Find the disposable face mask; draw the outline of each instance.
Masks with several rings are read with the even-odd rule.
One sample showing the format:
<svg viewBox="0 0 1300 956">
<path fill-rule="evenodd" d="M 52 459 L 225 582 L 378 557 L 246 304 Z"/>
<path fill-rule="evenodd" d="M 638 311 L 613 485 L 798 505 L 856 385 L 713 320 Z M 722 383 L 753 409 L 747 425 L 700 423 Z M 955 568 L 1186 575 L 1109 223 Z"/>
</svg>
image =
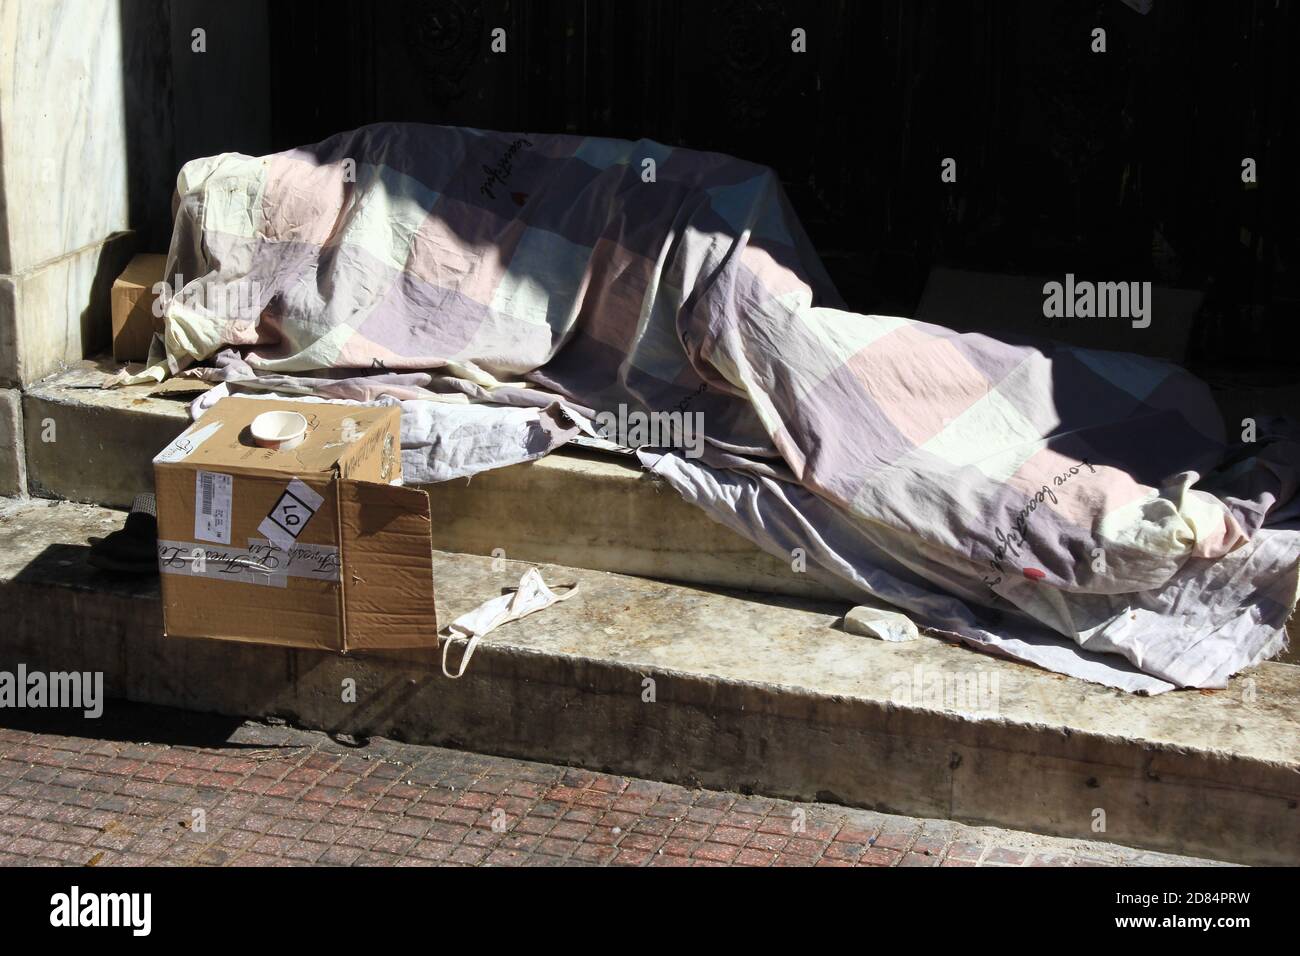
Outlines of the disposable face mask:
<svg viewBox="0 0 1300 956">
<path fill-rule="evenodd" d="M 546 608 L 560 601 L 566 600 L 577 592 L 577 584 L 559 585 L 555 587 L 567 589 L 558 595 L 545 584 L 537 568 L 531 568 L 521 577 L 517 590 L 489 600 L 452 622 L 443 643 L 442 668 L 445 676 L 454 679 L 462 676 L 481 638 L 496 628 Z M 447 656 L 452 642 L 462 639 L 466 642 L 459 668 L 454 674 L 448 671 Z"/>
</svg>

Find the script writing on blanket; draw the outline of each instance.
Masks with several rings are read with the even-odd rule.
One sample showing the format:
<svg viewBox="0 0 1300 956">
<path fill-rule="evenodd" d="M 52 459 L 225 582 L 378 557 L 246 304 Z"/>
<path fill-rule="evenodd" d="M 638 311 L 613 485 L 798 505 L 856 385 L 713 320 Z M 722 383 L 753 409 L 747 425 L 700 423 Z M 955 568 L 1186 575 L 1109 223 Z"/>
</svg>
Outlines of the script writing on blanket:
<svg viewBox="0 0 1300 956">
<path fill-rule="evenodd" d="M 1005 572 L 1004 562 L 1009 552 L 1012 557 L 1019 557 L 1021 546 L 1027 537 L 1029 518 L 1039 506 L 1049 501 L 1054 505 L 1060 503 L 1054 489 L 1062 487 L 1082 473 L 1084 467 L 1093 475 L 1097 472 L 1087 459 L 1082 459 L 1079 465 L 1073 466 L 1053 478 L 1051 485 L 1044 483 L 1038 491 L 1028 497 L 1025 504 L 1013 517 L 1011 528 L 996 528 L 994 534 L 999 542 L 989 563 L 995 574 L 994 578 L 985 577 L 984 582 L 994 588 L 1003 581 Z M 1023 568 L 1023 574 L 1030 579 L 1038 580 L 1046 575 L 1038 568 Z"/>
<path fill-rule="evenodd" d="M 511 161 L 522 148 L 530 148 L 534 145 L 530 140 L 521 137 L 514 140 L 507 148 L 494 166 L 483 164 L 482 169 L 488 176 L 480 187 L 480 193 L 495 200 L 496 196 L 491 187 L 495 184 L 504 185 L 510 177 L 513 169 Z"/>
</svg>

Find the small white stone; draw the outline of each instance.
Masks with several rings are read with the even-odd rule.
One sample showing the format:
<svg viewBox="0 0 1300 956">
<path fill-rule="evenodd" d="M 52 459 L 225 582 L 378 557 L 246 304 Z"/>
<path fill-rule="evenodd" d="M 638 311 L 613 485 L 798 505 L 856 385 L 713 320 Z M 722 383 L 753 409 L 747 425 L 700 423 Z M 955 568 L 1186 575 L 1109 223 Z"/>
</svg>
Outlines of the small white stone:
<svg viewBox="0 0 1300 956">
<path fill-rule="evenodd" d="M 863 606 L 858 606 L 849 611 L 844 617 L 844 629 L 847 633 L 872 637 L 889 642 L 902 642 L 914 640 L 920 636 L 916 624 L 902 613 Z"/>
</svg>

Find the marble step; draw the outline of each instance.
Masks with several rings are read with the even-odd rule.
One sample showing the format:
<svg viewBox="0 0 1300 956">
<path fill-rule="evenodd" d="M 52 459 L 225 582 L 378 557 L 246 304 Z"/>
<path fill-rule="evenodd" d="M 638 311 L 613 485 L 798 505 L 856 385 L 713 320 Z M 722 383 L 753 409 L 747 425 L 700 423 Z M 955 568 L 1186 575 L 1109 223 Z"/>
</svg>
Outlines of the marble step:
<svg viewBox="0 0 1300 956">
<path fill-rule="evenodd" d="M 157 580 L 114 580 L 86 564 L 87 541 L 121 525 L 122 513 L 97 507 L 32 499 L 0 506 L 0 599 L 7 625 L 0 632 L 0 669 L 102 671 L 108 700 L 131 700 L 241 717 L 277 717 L 306 728 L 456 747 L 697 785 L 1090 839 L 1245 863 L 1300 864 L 1300 670 L 1286 665 L 1260 664 L 1216 692 L 1174 692 L 1151 698 L 1129 695 L 927 638 L 893 645 L 848 634 L 839 626 L 840 606 L 815 601 L 691 587 L 596 571 L 544 565 L 547 581 L 579 583 L 573 599 L 489 634 L 460 681 L 443 678 L 433 651 L 360 657 L 162 636 Z M 434 552 L 439 620 L 448 621 L 517 581 L 527 564 Z M 340 693 L 346 679 L 356 682 L 355 702 Z"/>
<path fill-rule="evenodd" d="M 442 550 L 614 572 L 697 585 L 841 601 L 833 588 L 777 559 L 682 500 L 671 488 L 626 460 L 610 460 L 582 452 L 562 450 L 536 461 L 482 473 L 476 477 L 426 486 L 435 520 L 434 544 Z M 98 387 L 116 367 L 108 360 L 81 362 L 27 390 L 23 398 L 29 489 L 33 495 L 125 508 L 141 490 L 152 489 L 152 457 L 189 423 L 186 402 L 150 395 L 148 385 L 107 390 Z M 1300 664 L 1300 617 L 1297 613 L 1289 623 L 1290 645 L 1276 660 Z"/>
<path fill-rule="evenodd" d="M 687 503 L 670 488 L 630 462 L 563 450 L 539 460 L 427 487 L 436 524 L 435 543 L 442 550 L 562 564 L 712 586 L 741 588 L 800 596 L 833 597 L 831 589 L 765 552 Z M 86 361 L 40 383 L 23 396 L 28 484 L 33 495 L 128 508 L 136 494 L 153 488 L 152 457 L 189 423 L 186 402 L 149 395 L 149 385 L 107 390 L 98 387 L 116 367 L 106 361 Z"/>
</svg>

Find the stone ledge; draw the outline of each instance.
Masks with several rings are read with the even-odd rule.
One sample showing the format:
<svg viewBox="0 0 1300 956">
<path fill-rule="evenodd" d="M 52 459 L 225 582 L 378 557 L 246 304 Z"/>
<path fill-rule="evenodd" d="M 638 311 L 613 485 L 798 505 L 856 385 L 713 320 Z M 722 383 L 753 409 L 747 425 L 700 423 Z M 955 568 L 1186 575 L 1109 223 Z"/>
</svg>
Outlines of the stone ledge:
<svg viewBox="0 0 1300 956">
<path fill-rule="evenodd" d="M 533 462 L 487 472 L 468 479 L 426 486 L 435 520 L 434 543 L 446 551 L 489 556 L 498 549 L 508 558 L 623 573 L 713 587 L 725 587 L 819 599 L 837 599 L 833 589 L 807 574 L 800 574 L 687 503 L 665 485 L 628 461 L 598 458 L 582 452 L 561 451 Z M 117 368 L 110 360 L 85 361 L 30 388 L 23 398 L 30 494 L 128 508 L 137 492 L 153 488 L 151 457 L 188 424 L 187 402 L 149 396 L 149 385 L 106 390 L 95 387 Z M 1290 646 L 1276 660 L 1300 664 L 1300 616 L 1289 621 Z M 55 442 L 43 441 L 49 423 L 54 422 Z"/>
<path fill-rule="evenodd" d="M 21 497 L 27 494 L 27 479 L 24 447 L 21 393 L 13 389 L 0 389 L 0 497 Z"/>
<path fill-rule="evenodd" d="M 435 519 L 435 544 L 446 551 L 488 555 L 499 549 L 506 557 L 718 586 L 824 598 L 834 597 L 833 590 L 807 574 L 800 574 L 682 500 L 674 491 L 633 464 L 563 450 L 533 462 L 487 472 L 473 477 L 427 486 Z M 188 423 L 187 402 L 149 396 L 150 385 L 104 390 L 97 387 L 117 368 L 110 360 L 82 362 L 30 388 L 24 398 L 29 484 L 33 495 L 128 508 L 137 493 L 153 488 L 152 457 Z M 44 441 L 52 422 L 55 441 Z"/>
</svg>

